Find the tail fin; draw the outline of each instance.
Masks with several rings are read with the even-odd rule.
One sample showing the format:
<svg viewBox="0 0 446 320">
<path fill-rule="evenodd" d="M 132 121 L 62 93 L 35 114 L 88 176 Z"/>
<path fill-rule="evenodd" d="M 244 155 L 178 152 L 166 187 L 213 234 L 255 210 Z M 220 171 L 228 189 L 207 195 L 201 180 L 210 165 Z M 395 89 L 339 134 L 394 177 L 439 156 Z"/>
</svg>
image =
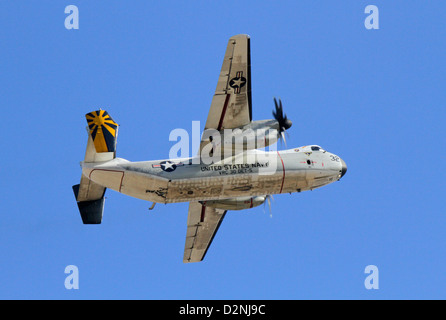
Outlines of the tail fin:
<svg viewBox="0 0 446 320">
<path fill-rule="evenodd" d="M 94 142 L 94 145 L 97 153 L 108 152 L 116 152 L 116 140 L 117 136 L 118 126 L 110 116 L 107 111 L 103 110 L 98 110 L 86 114 L 86 117 L 90 131 L 90 134 Z"/>
<path fill-rule="evenodd" d="M 89 137 L 87 145 L 87 149 L 84 162 L 98 162 L 111 160 L 116 157 L 116 146 L 118 130 L 118 125 L 105 110 L 98 110 L 86 114 L 88 125 L 87 131 L 89 132 Z"/>
<path fill-rule="evenodd" d="M 87 131 L 89 132 L 86 152 L 84 162 L 99 162 L 108 161 L 114 159 L 116 155 L 116 143 L 117 139 L 118 125 L 105 110 L 98 110 L 86 114 L 88 125 Z M 104 196 L 106 188 L 90 180 L 82 174 L 80 184 L 74 185 L 73 189 L 80 213 L 84 224 L 100 224 L 102 220 L 104 203 Z"/>
</svg>

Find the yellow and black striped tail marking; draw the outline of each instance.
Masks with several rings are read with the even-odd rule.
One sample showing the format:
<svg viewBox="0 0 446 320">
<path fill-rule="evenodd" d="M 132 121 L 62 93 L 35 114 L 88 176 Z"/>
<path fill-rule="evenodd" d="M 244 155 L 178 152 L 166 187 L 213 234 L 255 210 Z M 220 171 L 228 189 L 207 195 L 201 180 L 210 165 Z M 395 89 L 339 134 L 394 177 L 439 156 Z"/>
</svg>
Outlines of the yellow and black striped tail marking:
<svg viewBox="0 0 446 320">
<path fill-rule="evenodd" d="M 95 148 L 97 153 L 106 152 L 116 152 L 116 141 L 117 135 L 118 125 L 110 116 L 107 111 L 103 110 L 98 110 L 86 114 L 86 118 L 89 126 L 90 134 L 93 140 Z"/>
</svg>

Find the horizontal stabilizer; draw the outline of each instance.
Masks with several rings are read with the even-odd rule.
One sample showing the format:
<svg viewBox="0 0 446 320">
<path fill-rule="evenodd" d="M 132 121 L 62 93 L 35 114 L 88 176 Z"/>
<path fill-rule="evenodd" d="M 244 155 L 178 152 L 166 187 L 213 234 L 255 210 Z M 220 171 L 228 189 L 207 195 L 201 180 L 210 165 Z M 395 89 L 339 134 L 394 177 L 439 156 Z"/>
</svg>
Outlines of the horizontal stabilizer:
<svg viewBox="0 0 446 320">
<path fill-rule="evenodd" d="M 103 188 L 102 196 L 98 199 L 93 200 L 77 201 L 82 220 L 84 224 L 100 224 L 102 221 L 104 204 L 104 200 L 105 188 Z M 79 195 L 80 184 L 78 184 L 73 186 L 73 191 L 77 200 Z"/>
</svg>

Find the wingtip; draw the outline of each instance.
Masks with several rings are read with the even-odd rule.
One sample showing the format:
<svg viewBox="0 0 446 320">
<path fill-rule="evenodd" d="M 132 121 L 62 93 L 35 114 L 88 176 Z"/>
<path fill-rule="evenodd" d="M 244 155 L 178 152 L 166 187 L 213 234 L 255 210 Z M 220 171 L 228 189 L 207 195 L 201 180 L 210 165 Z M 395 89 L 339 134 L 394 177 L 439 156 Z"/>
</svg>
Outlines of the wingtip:
<svg viewBox="0 0 446 320">
<path fill-rule="evenodd" d="M 250 39 L 250 36 L 247 34 L 239 34 L 232 36 L 231 39 L 235 39 L 239 38 L 237 39 L 243 38 Z"/>
</svg>

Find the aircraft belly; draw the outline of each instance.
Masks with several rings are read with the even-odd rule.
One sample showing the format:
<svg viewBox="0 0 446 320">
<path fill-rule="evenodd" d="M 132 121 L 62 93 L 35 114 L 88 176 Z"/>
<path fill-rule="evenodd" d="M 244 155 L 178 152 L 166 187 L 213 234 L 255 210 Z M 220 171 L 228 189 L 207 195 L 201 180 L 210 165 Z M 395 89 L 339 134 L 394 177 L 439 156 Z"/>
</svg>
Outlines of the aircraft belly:
<svg viewBox="0 0 446 320">
<path fill-rule="evenodd" d="M 282 172 L 271 175 L 253 175 L 215 176 L 199 178 L 173 180 L 169 182 L 168 187 L 167 202 L 176 202 L 206 200 L 223 199 L 244 196 L 253 196 L 280 193 L 283 177 Z"/>
<path fill-rule="evenodd" d="M 125 174 L 120 192 L 127 195 L 137 198 L 149 201 L 165 203 L 166 199 L 168 180 L 152 175 L 137 172 L 129 171 L 125 171 Z"/>
</svg>

